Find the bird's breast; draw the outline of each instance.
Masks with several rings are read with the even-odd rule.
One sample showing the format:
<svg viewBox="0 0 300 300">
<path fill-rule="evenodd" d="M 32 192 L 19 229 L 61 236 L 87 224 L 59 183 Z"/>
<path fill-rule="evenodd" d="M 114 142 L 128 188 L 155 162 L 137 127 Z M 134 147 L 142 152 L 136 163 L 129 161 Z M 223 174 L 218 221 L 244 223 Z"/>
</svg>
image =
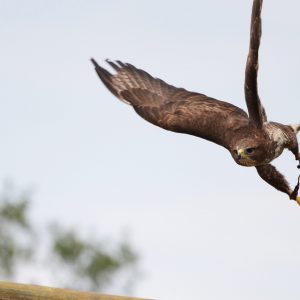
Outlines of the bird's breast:
<svg viewBox="0 0 300 300">
<path fill-rule="evenodd" d="M 287 143 L 289 139 L 288 135 L 285 132 L 285 131 L 280 128 L 277 124 L 267 123 L 265 127 L 265 130 L 271 142 L 273 149 L 272 148 L 274 155 L 273 153 L 273 158 L 272 160 L 280 156 L 286 146 Z"/>
</svg>

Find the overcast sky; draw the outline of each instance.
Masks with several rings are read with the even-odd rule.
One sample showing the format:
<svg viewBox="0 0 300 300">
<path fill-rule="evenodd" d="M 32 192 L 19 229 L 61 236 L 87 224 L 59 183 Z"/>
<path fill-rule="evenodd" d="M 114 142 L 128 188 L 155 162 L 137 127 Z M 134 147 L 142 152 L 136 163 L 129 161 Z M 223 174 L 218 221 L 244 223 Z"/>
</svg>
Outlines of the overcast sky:
<svg viewBox="0 0 300 300">
<path fill-rule="evenodd" d="M 264 300 L 299 299 L 300 251 L 300 207 L 260 179 L 253 168 L 244 168 L 236 165 L 226 150 L 209 142 L 190 136 L 167 132 L 144 121 L 129 107 L 114 98 L 98 79 L 89 60 L 92 56 L 101 64 L 107 58 L 129 62 L 174 85 L 230 102 L 245 109 L 243 90 L 244 70 L 247 53 L 252 0 L 147 1 L 135 0 L 80 1 L 0 0 L 0 85 L 0 135 L 1 139 L 0 164 L 0 181 L 10 178 L 20 187 L 34 187 L 34 216 L 37 223 L 57 219 L 67 226 L 79 226 L 84 230 L 117 239 L 127 227 L 132 242 L 141 254 L 141 266 L 146 276 L 137 286 L 134 296 L 169 300 L 192 299 Z M 300 122 L 299 112 L 300 38 L 299 0 L 266 0 L 263 9 L 263 34 L 260 55 L 259 87 L 260 95 L 270 120 L 286 123 Z M 289 153 L 285 153 L 275 163 L 295 186 L 298 173 L 294 157 Z M 52 284 L 46 280 L 42 284 Z"/>
</svg>

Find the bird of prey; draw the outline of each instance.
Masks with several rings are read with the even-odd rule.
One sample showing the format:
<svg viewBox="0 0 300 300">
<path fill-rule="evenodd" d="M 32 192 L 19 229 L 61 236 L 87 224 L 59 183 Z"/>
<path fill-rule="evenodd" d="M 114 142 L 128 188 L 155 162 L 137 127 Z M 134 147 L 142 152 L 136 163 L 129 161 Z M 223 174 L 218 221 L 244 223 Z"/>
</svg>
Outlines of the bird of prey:
<svg viewBox="0 0 300 300">
<path fill-rule="evenodd" d="M 258 62 L 258 56 L 261 34 L 261 12 L 263 0 L 253 0 L 250 36 L 250 46 L 246 65 L 244 89 L 248 113 L 229 103 L 215 99 L 199 93 L 188 91 L 182 88 L 177 88 L 165 82 L 130 64 L 119 61 L 106 61 L 115 70 L 114 75 L 99 65 L 95 60 L 91 59 L 97 73 L 104 85 L 119 99 L 132 106 L 136 113 L 149 122 L 166 130 L 193 135 L 213 142 L 227 149 L 237 164 L 249 167 L 255 167 L 260 177 L 279 191 L 286 193 L 290 199 L 295 200 L 300 204 L 300 199 L 298 195 L 299 185 L 299 178 L 296 186 L 293 190 L 283 175 L 270 163 L 282 153 L 284 149 L 290 150 L 297 160 L 300 161 L 299 147 L 296 135 L 300 130 L 300 124 L 288 125 L 268 121 L 265 110 L 259 98 L 257 84 Z"/>
</svg>

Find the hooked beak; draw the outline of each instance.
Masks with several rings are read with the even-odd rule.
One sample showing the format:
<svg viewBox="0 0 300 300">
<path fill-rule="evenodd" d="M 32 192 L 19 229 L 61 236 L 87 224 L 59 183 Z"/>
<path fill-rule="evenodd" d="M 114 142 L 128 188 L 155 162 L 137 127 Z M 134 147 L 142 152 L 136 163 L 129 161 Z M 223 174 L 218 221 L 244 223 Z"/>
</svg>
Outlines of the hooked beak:
<svg viewBox="0 0 300 300">
<path fill-rule="evenodd" d="M 236 152 L 238 152 L 238 160 L 242 159 L 240 158 L 245 158 L 246 156 L 246 155 L 243 149 L 240 149 Z"/>
</svg>

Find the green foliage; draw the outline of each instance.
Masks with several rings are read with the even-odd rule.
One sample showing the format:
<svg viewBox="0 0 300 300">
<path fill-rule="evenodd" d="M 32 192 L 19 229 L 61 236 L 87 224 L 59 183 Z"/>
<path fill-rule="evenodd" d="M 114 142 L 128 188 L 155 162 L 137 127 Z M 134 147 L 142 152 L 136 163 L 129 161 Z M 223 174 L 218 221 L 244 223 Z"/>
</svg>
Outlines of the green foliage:
<svg viewBox="0 0 300 300">
<path fill-rule="evenodd" d="M 83 238 L 73 230 L 64 230 L 56 225 L 57 226 L 52 226 L 52 246 L 54 258 L 59 261 L 59 265 L 63 264 L 69 271 L 73 278 L 72 281 L 79 282 L 84 278 L 89 278 L 88 282 L 86 281 L 85 286 L 90 290 L 94 290 L 106 286 L 112 282 L 115 275 L 120 270 L 134 265 L 137 259 L 137 255 L 133 251 L 127 242 L 123 242 L 116 246 L 112 249 L 108 249 L 104 244 L 96 240 Z"/>
<path fill-rule="evenodd" d="M 17 265 L 30 258 L 32 251 L 30 244 L 32 237 L 32 233 L 28 218 L 27 212 L 29 204 L 27 193 L 15 194 L 10 184 L 6 184 L 0 194 L 0 274 L 1 274 L 9 278 L 13 277 L 16 270 Z"/>
<path fill-rule="evenodd" d="M 58 282 L 58 286 L 72 288 L 76 288 L 90 290 L 98 290 L 107 287 L 111 284 L 115 284 L 114 279 L 119 277 L 117 275 L 125 270 L 134 270 L 137 260 L 137 256 L 128 242 L 123 241 L 114 245 L 114 247 L 108 247 L 107 243 L 102 243 L 96 235 L 91 238 L 85 238 L 74 228 L 66 231 L 58 222 L 46 227 L 51 230 L 46 230 L 47 235 L 43 237 L 44 243 L 49 245 L 44 254 L 47 261 L 51 260 L 51 264 L 46 265 L 43 271 L 47 270 L 50 273 L 62 275 L 57 277 Z M 38 241 L 37 234 L 34 229 L 33 222 L 29 216 L 29 197 L 28 193 L 24 193 L 16 194 L 11 185 L 6 185 L 0 195 L 0 275 L 12 280 L 22 267 L 24 262 L 30 263 L 30 269 L 32 270 L 35 264 L 40 265 L 39 258 L 41 252 Z M 131 276 L 127 274 L 129 280 L 132 280 Z"/>
<path fill-rule="evenodd" d="M 64 233 L 58 232 L 54 233 L 53 248 L 54 252 L 60 257 L 62 261 L 69 263 L 73 263 L 75 261 L 79 261 L 80 258 L 87 248 L 88 246 L 77 238 L 74 232 L 70 231 L 71 232 L 62 232 Z"/>
</svg>

